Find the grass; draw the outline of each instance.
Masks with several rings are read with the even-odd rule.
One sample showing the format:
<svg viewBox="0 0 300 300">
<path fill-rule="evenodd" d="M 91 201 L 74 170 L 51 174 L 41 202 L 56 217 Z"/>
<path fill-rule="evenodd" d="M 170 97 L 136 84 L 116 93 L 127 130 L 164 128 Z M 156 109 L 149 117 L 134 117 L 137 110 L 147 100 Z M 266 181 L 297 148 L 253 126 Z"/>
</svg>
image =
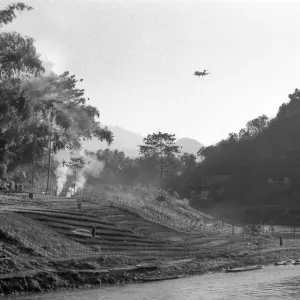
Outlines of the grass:
<svg viewBox="0 0 300 300">
<path fill-rule="evenodd" d="M 66 280 L 73 278 L 71 282 L 77 284 L 77 275 L 80 283 L 83 275 L 96 270 L 110 269 L 111 282 L 120 282 L 118 276 L 128 277 L 130 267 L 134 268 L 136 264 L 156 264 L 157 270 L 144 272 L 151 277 L 166 275 L 191 274 L 200 274 L 210 270 L 219 270 L 228 266 L 232 267 L 260 263 L 271 263 L 275 261 L 300 257 L 300 244 L 295 235 L 284 234 L 284 247 L 280 248 L 278 238 L 272 234 L 264 234 L 257 238 L 248 233 L 242 234 L 242 227 L 235 227 L 235 236 L 231 235 L 231 226 L 227 223 L 222 229 L 219 222 L 211 217 L 191 209 L 187 202 L 171 197 L 166 203 L 158 203 L 149 192 L 144 200 L 137 188 L 132 196 L 110 195 L 110 202 L 105 199 L 105 194 L 90 200 L 86 198 L 81 211 L 77 207 L 77 199 L 34 195 L 35 199 L 30 199 L 24 195 L 0 197 L 0 247 L 0 255 L 6 255 L 9 259 L 1 260 L 0 273 L 13 277 L 19 271 L 27 278 L 32 270 L 54 273 L 54 278 L 63 272 Z M 89 235 L 92 226 L 96 226 L 96 235 L 93 240 Z M 186 263 L 178 261 L 183 258 L 195 258 Z M 94 280 L 98 283 L 99 275 L 96 271 Z M 75 234 L 81 229 L 86 235 Z M 5 249 L 1 249 L 1 241 L 6 245 Z M 90 277 L 86 277 L 86 282 L 90 283 Z M 260 245 L 254 245 L 257 240 Z M 103 275 L 104 282 L 107 275 Z M 82 273 L 76 275 L 78 270 Z"/>
<path fill-rule="evenodd" d="M 148 202 L 146 203 L 140 195 L 140 191 L 137 187 L 133 192 L 128 201 L 124 198 L 120 199 L 120 190 L 118 198 L 109 193 L 111 206 L 103 206 L 107 201 L 103 201 L 103 196 L 87 201 L 83 203 L 83 211 L 78 211 L 77 206 L 77 202 L 75 199 L 44 196 L 39 196 L 32 200 L 27 198 L 21 197 L 25 204 L 18 208 L 17 206 L 20 202 L 15 195 L 13 205 L 9 208 L 16 211 L 20 214 L 38 222 L 64 236 L 77 242 L 88 246 L 95 245 L 102 247 L 103 251 L 124 251 L 126 250 L 131 251 L 143 249 L 148 246 L 149 251 L 159 251 L 176 250 L 180 251 L 188 247 L 193 247 L 206 235 L 217 233 L 216 228 L 210 229 L 202 225 L 212 221 L 212 217 L 203 214 L 190 208 L 187 203 L 174 198 L 169 198 L 166 203 L 161 203 L 156 201 L 152 190 L 147 191 Z M 76 234 L 73 231 L 77 229 L 83 229 L 90 230 L 92 226 L 96 226 L 96 239 L 93 240 Z M 196 235 L 198 239 L 195 239 L 187 244 L 185 237 L 188 233 L 189 236 Z M 9 199 L 0 199 L 0 205 L 6 205 Z M 148 199 L 151 195 L 153 199 Z"/>
<path fill-rule="evenodd" d="M 235 227 L 235 237 L 231 237 L 231 227 L 227 223 L 222 230 L 219 222 L 211 217 L 189 207 L 188 203 L 172 197 L 162 203 L 155 200 L 155 193 L 152 194 L 148 191 L 146 196 L 141 195 L 137 188 L 136 190 L 127 192 L 126 196 L 123 192 L 123 198 L 120 190 L 108 192 L 109 201 L 105 200 L 105 195 L 91 199 L 85 198 L 81 212 L 77 208 L 77 199 L 68 198 L 43 196 L 36 196 L 33 200 L 13 196 L 12 210 L 15 210 L 20 217 L 24 217 L 44 226 L 50 232 L 54 232 L 62 238 L 75 243 L 74 247 L 68 247 L 70 257 L 73 250 L 93 255 L 97 249 L 101 249 L 101 255 L 115 253 L 134 255 L 173 256 L 196 255 L 221 255 L 241 249 L 247 249 L 247 237 L 241 237 L 242 227 Z M 92 226 L 96 226 L 96 235 L 95 239 L 82 235 L 76 234 L 74 230 L 82 229 L 87 231 L 91 230 Z M 0 207 L 6 205 L 9 198 L 4 199 L 0 197 Z M 18 209 L 17 204 L 25 200 L 25 204 Z M 44 240 L 38 237 L 36 243 L 43 244 Z"/>
<path fill-rule="evenodd" d="M 89 248 L 70 239 L 50 229 L 46 226 L 29 218 L 10 212 L 2 212 L 0 219 L 0 228 L 2 236 L 13 241 L 23 247 L 31 256 L 35 257 L 37 256 L 49 258 L 57 258 L 68 257 L 79 248 L 84 253 L 93 252 Z"/>
</svg>

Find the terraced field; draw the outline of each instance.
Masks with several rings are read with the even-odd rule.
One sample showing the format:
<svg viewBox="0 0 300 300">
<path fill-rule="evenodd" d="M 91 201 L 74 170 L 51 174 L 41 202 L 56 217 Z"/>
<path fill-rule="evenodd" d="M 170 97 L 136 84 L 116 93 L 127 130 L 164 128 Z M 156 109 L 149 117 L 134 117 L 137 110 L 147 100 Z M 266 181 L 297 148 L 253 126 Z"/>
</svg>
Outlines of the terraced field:
<svg viewBox="0 0 300 300">
<path fill-rule="evenodd" d="M 181 235 L 177 231 L 163 226 L 159 224 L 150 222 L 144 219 L 137 215 L 121 209 L 116 207 L 111 207 L 103 206 L 95 209 L 90 208 L 86 209 L 90 214 L 95 216 L 100 217 L 109 222 L 121 227 L 130 229 L 139 234 L 148 237 L 155 238 L 161 240 L 166 240 L 166 239 L 171 241 L 175 236 Z"/>
<path fill-rule="evenodd" d="M 133 253 L 137 251 L 142 252 L 157 251 L 166 253 L 170 253 L 182 250 L 182 247 L 170 242 L 166 242 L 140 235 L 129 229 L 123 228 L 112 223 L 106 221 L 99 217 L 94 216 L 88 213 L 84 212 L 67 211 L 67 212 L 39 210 L 32 210 L 28 211 L 24 210 L 17 212 L 26 217 L 42 223 L 42 224 L 52 228 L 57 232 L 75 241 L 86 245 L 99 247 L 104 252 L 128 252 Z M 96 229 L 96 234 L 94 239 L 88 236 L 78 234 L 73 230 L 84 229 L 90 231 L 93 225 Z"/>
<path fill-rule="evenodd" d="M 125 253 L 132 256 L 136 254 L 162 256 L 182 256 L 188 252 L 194 254 L 203 250 L 212 242 L 216 245 L 226 244 L 228 241 L 226 237 L 229 233 L 229 229 L 218 236 L 219 232 L 216 228 L 203 230 L 204 226 L 200 227 L 198 222 L 190 233 L 188 227 L 172 226 L 181 219 L 187 221 L 189 217 L 184 214 L 190 214 L 196 219 L 200 215 L 192 211 L 184 211 L 181 216 L 177 207 L 166 209 L 166 215 L 160 215 L 161 211 L 155 211 L 155 207 L 150 207 L 150 211 L 141 211 L 137 208 L 128 207 L 123 204 L 119 205 L 104 198 L 93 202 L 84 202 L 81 211 L 77 206 L 78 202 L 76 199 L 41 195 L 35 195 L 34 199 L 29 199 L 26 194 L 0 196 L 0 210 L 11 211 L 35 221 L 66 238 L 97 252 L 101 249 L 102 253 Z M 93 225 L 96 229 L 96 234 L 94 240 L 90 234 Z M 203 216 L 202 220 L 211 223 L 211 218 Z"/>
</svg>

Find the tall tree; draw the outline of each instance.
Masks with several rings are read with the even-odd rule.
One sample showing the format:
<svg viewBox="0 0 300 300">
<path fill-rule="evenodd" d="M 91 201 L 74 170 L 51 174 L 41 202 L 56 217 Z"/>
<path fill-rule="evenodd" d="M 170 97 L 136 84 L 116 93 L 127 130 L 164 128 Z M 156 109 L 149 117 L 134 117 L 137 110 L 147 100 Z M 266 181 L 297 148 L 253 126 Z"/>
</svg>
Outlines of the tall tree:
<svg viewBox="0 0 300 300">
<path fill-rule="evenodd" d="M 76 88 L 78 80 L 68 72 L 58 75 L 52 73 L 42 76 L 44 70 L 40 57 L 36 51 L 33 39 L 14 32 L 0 33 L 0 139 L 19 160 L 28 158 L 33 153 L 33 163 L 35 159 L 35 153 L 42 154 L 48 149 L 49 157 L 52 152 L 67 148 L 71 149 L 78 148 L 82 140 L 96 137 L 102 141 L 112 142 L 113 135 L 106 127 L 102 127 L 98 121 L 99 115 L 97 108 L 87 104 L 84 95 L 84 90 Z M 16 11 L 31 10 L 32 8 L 22 3 L 12 4 L 0 11 L 0 27 L 12 21 L 16 16 Z M 4 152 L 6 148 L 1 147 L 2 157 L 7 157 Z M 2 169 L 0 165 L 0 174 Z"/>
<path fill-rule="evenodd" d="M 19 77 L 21 73 L 24 77 L 27 74 L 37 74 L 44 70 L 40 57 L 37 53 L 34 44 L 34 39 L 28 37 L 24 37 L 18 33 L 14 32 L 0 32 L 0 83 L 3 83 L 4 81 L 13 77 Z M 20 12 L 25 10 L 29 11 L 33 9 L 33 8 L 22 3 L 18 2 L 18 3 L 11 4 L 2 10 L 0 10 L 0 28 L 13 21 L 16 16 L 16 11 Z"/>
<path fill-rule="evenodd" d="M 0 35 L 0 140 L 8 146 L 10 142 L 3 136 L 3 132 L 13 123 L 21 128 L 20 120 L 16 117 L 16 112 L 13 106 L 17 104 L 22 95 L 18 92 L 23 78 L 27 76 L 36 75 L 44 71 L 41 60 L 33 44 L 34 40 L 28 37 L 24 37 L 15 32 L 1 32 Z M 15 4 L 11 4 L 2 10 L 0 10 L 0 28 L 13 21 L 16 16 L 16 11 L 20 12 L 26 10 L 30 10 L 33 8 L 22 3 L 17 3 Z M 2 149 L 3 158 L 0 162 L 0 177 L 5 177 L 5 171 L 7 167 L 7 148 Z"/>
<path fill-rule="evenodd" d="M 168 163 L 168 157 L 173 154 L 180 153 L 180 147 L 175 144 L 176 139 L 174 134 L 163 133 L 159 131 L 158 133 L 148 134 L 146 138 L 143 139 L 144 145 L 140 145 L 140 154 L 147 156 L 159 156 L 159 171 L 160 183 L 161 197 L 163 190 L 163 182 L 164 172 L 166 170 Z"/>
</svg>

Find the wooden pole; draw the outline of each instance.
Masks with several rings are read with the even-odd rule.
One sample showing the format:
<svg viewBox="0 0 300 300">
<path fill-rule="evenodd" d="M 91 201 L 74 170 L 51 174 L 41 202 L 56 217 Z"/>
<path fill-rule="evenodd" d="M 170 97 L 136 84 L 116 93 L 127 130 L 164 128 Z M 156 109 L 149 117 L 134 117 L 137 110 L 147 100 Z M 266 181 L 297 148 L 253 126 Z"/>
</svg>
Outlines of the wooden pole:
<svg viewBox="0 0 300 300">
<path fill-rule="evenodd" d="M 75 197 L 76 187 L 76 178 L 77 176 L 76 171 L 76 167 L 75 169 L 75 175 L 74 188 L 74 195 Z"/>
<path fill-rule="evenodd" d="M 163 187 L 163 163 L 162 156 L 162 152 L 161 150 L 160 157 L 160 177 L 161 185 L 160 183 L 161 191 L 161 195 L 162 197 Z"/>
<path fill-rule="evenodd" d="M 51 152 L 52 130 L 52 126 L 53 122 L 52 117 L 52 111 L 50 114 L 50 130 L 48 146 L 48 164 L 47 185 L 46 194 L 50 194 L 50 178 L 51 162 Z"/>
<path fill-rule="evenodd" d="M 37 131 L 37 118 L 36 116 L 35 125 L 34 137 L 33 144 L 33 153 L 32 166 L 33 164 L 32 171 L 32 194 L 34 191 L 34 178 L 36 163 L 36 147 Z"/>
</svg>

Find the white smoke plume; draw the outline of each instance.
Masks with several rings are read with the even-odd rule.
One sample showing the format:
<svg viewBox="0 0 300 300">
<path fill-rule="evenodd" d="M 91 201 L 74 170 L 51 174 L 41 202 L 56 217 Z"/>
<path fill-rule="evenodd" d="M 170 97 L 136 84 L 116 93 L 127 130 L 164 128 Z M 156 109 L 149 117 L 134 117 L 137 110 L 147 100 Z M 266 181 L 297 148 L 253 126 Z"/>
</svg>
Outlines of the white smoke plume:
<svg viewBox="0 0 300 300">
<path fill-rule="evenodd" d="M 57 188 L 57 195 L 60 195 L 67 180 L 67 176 L 73 174 L 73 170 L 72 170 L 66 166 L 63 165 L 63 161 L 69 161 L 71 156 L 70 152 L 63 150 L 58 152 L 54 155 L 54 160 L 59 164 L 55 171 Z"/>
<path fill-rule="evenodd" d="M 65 165 L 63 165 L 63 161 L 69 162 L 71 157 L 78 157 L 80 156 L 84 158 L 84 164 L 83 168 L 76 170 L 75 192 L 81 191 L 84 187 L 88 177 L 91 176 L 95 178 L 99 178 L 103 169 L 105 165 L 105 161 L 99 161 L 95 155 L 87 155 L 82 151 L 78 151 L 72 155 L 66 151 L 60 151 L 54 156 L 55 160 L 59 162 L 59 165 L 56 170 L 55 173 L 57 177 L 57 194 L 60 195 L 63 189 L 63 188 L 67 181 L 67 176 L 75 174 L 75 170 Z M 71 197 L 74 193 L 74 187 L 70 187 L 67 193 L 67 197 Z"/>
<path fill-rule="evenodd" d="M 95 178 L 99 178 L 103 169 L 105 165 L 105 161 L 100 161 L 93 155 L 84 155 L 83 153 L 83 155 L 85 159 L 85 164 L 83 168 L 76 171 L 75 189 L 75 193 L 83 189 L 87 180 L 88 176 L 91 176 Z M 74 195 L 74 187 L 70 187 L 68 192 L 68 196 L 70 196 Z"/>
</svg>

